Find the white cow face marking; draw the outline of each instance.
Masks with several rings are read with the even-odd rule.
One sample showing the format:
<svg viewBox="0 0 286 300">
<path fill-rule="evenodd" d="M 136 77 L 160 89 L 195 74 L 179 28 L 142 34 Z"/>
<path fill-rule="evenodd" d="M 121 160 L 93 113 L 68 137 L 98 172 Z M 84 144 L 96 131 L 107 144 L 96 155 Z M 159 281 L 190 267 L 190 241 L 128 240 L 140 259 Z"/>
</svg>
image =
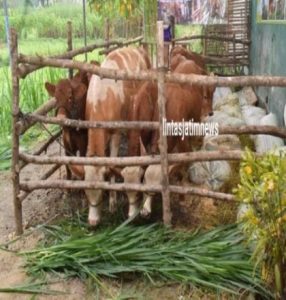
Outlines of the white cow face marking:
<svg viewBox="0 0 286 300">
<path fill-rule="evenodd" d="M 137 183 L 137 184 L 141 183 L 142 178 L 144 174 L 144 170 L 139 166 L 134 166 L 130 167 L 125 167 L 121 172 L 122 177 L 124 178 L 124 182 L 127 183 Z M 138 192 L 134 191 L 130 191 L 126 192 L 129 203 L 129 209 L 128 216 L 131 217 L 135 214 L 138 208 Z"/>
</svg>

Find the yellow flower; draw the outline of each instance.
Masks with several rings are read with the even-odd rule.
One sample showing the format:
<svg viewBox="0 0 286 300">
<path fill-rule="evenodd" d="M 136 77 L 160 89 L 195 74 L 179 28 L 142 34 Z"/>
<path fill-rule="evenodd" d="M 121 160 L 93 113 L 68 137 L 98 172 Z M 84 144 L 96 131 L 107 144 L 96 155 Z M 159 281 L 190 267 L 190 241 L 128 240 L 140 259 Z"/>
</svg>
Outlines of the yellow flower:
<svg viewBox="0 0 286 300">
<path fill-rule="evenodd" d="M 258 225 L 259 223 L 259 219 L 257 217 L 253 216 L 250 220 L 250 222 L 254 225 Z"/>
<path fill-rule="evenodd" d="M 245 166 L 244 169 L 245 173 L 248 175 L 252 174 L 252 168 L 249 166 Z"/>
<path fill-rule="evenodd" d="M 266 190 L 271 191 L 273 191 L 275 187 L 274 181 L 271 179 L 270 180 L 266 182 Z"/>
</svg>

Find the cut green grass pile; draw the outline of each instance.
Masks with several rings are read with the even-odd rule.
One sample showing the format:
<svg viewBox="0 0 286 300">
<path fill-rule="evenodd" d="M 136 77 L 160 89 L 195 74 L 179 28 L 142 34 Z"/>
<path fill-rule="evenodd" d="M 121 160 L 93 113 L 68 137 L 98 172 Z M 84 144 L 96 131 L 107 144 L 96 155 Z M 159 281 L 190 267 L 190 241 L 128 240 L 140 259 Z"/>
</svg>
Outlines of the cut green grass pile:
<svg viewBox="0 0 286 300">
<path fill-rule="evenodd" d="M 106 229 L 92 233 L 79 227 L 71 236 L 72 229 L 67 230 L 59 226 L 49 226 L 47 229 L 53 238 L 53 245 L 22 253 L 27 259 L 26 267 L 29 274 L 35 276 L 43 275 L 47 272 L 56 272 L 63 273 L 68 276 L 77 276 L 81 278 L 91 277 L 100 283 L 100 276 L 116 278 L 127 273 L 144 276 L 153 281 L 157 279 L 179 283 L 191 284 L 195 286 L 238 294 L 250 291 L 261 295 L 266 298 L 271 298 L 271 294 L 264 288 L 258 272 L 254 268 L 250 260 L 251 253 L 245 246 L 241 232 L 236 225 L 221 227 L 205 233 L 198 232 L 188 233 L 178 232 L 155 225 L 147 226 L 134 226 L 126 225 L 111 229 Z"/>
</svg>

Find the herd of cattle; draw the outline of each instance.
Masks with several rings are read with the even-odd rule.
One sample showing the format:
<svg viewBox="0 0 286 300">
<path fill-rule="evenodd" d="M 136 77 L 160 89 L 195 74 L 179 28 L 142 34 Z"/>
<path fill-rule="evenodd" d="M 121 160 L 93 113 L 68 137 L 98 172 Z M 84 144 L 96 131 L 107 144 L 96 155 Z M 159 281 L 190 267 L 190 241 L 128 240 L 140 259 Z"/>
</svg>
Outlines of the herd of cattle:
<svg viewBox="0 0 286 300">
<path fill-rule="evenodd" d="M 55 97 L 57 101 L 57 117 L 81 120 L 96 121 L 159 121 L 159 115 L 157 101 L 158 93 L 157 82 L 146 81 L 102 79 L 98 76 L 79 71 L 72 79 L 62 79 L 57 84 L 45 83 L 46 88 L 50 96 Z M 199 122 L 212 113 L 212 100 L 215 87 L 200 87 L 189 84 L 166 83 L 165 89 L 166 103 L 166 115 L 167 121 L 181 122 L 183 120 L 193 120 Z M 99 156 L 118 156 L 121 135 L 120 131 L 115 129 L 93 128 L 87 130 L 63 127 L 63 140 L 66 156 L 73 156 L 77 155 L 90 157 Z M 73 176 L 87 181 L 100 182 L 108 180 L 115 182 L 115 176 L 120 176 L 128 183 L 160 183 L 161 173 L 160 165 L 152 165 L 146 168 L 140 167 L 126 167 L 122 169 L 103 166 L 89 166 L 71 165 L 67 167 L 67 179 Z M 125 47 L 111 52 L 102 62 L 101 67 L 118 70 L 138 71 L 151 69 L 151 64 L 147 54 L 142 48 Z M 180 46 L 175 46 L 170 53 L 170 71 L 174 73 L 189 74 L 207 74 L 205 64 L 201 56 L 191 52 Z M 158 130 L 137 130 L 128 130 L 128 156 L 135 156 L 158 153 L 158 146 L 159 134 Z M 88 221 L 91 226 L 97 226 L 101 219 L 101 210 L 103 195 L 103 190 L 85 190 L 89 205 Z M 167 138 L 168 152 L 188 152 L 192 149 L 188 138 L 183 140 L 180 137 L 171 136 Z M 129 218 L 138 210 L 138 192 L 128 191 L 127 195 L 129 203 Z M 140 214 L 147 217 L 151 212 L 152 195 L 146 194 L 144 198 L 144 204 Z M 109 203 L 110 210 L 114 212 L 116 205 L 116 192 L 110 192 Z M 170 172 L 176 168 L 170 165 Z"/>
</svg>

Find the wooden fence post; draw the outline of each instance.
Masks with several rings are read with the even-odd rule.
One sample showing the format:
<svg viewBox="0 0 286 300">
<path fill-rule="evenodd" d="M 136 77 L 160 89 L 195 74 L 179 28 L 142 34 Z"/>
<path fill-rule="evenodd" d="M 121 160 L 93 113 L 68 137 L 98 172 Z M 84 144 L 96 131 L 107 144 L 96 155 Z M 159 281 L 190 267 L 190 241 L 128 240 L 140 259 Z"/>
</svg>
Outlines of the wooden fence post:
<svg viewBox="0 0 286 300">
<path fill-rule="evenodd" d="M 19 152 L 19 134 L 17 128 L 17 123 L 19 120 L 20 111 L 19 106 L 19 88 L 18 65 L 18 47 L 17 34 L 15 29 L 11 29 L 10 33 L 11 43 L 10 41 L 11 49 L 11 55 L 12 87 L 12 137 L 12 167 L 11 165 L 13 188 L 13 194 L 14 210 L 16 230 L 16 234 L 19 235 L 23 233 L 22 208 L 21 202 L 19 198 L 20 192 L 20 175 Z"/>
<path fill-rule="evenodd" d="M 110 38 L 110 23 L 108 17 L 105 21 L 105 34 L 104 32 L 105 36 L 105 42 L 108 43 Z M 107 44 L 105 49 L 107 50 L 109 47 Z"/>
<path fill-rule="evenodd" d="M 167 137 L 163 135 L 163 120 L 166 119 L 166 111 L 165 86 L 165 72 L 166 70 L 164 60 L 164 46 L 163 21 L 157 21 L 157 51 L 158 73 L 158 96 L 159 118 L 159 132 L 160 136 L 159 145 L 161 164 L 162 172 L 162 191 L 163 213 L 163 220 L 165 225 L 171 225 L 172 213 L 171 215 L 170 200 L 169 184 L 168 173 L 168 168 L 167 145 Z"/>
<path fill-rule="evenodd" d="M 67 51 L 71 51 L 73 49 L 72 40 L 72 23 L 73 22 L 69 21 L 67 23 Z M 69 78 L 70 80 L 73 76 L 73 69 L 69 69 L 68 74 L 69 74 Z"/>
</svg>

